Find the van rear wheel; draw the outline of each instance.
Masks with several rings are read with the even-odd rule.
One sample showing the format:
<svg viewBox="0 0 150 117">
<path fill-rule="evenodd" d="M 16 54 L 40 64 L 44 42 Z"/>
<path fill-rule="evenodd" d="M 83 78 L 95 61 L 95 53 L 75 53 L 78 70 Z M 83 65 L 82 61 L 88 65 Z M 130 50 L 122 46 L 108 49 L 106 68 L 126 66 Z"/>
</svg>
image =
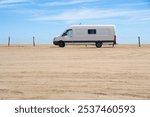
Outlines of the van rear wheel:
<svg viewBox="0 0 150 117">
<path fill-rule="evenodd" d="M 61 41 L 59 41 L 59 45 L 58 43 L 59 47 L 65 47 L 65 42 Z"/>
<path fill-rule="evenodd" d="M 101 48 L 102 46 L 102 42 L 98 41 L 97 40 L 96 44 L 95 44 L 97 48 Z"/>
</svg>

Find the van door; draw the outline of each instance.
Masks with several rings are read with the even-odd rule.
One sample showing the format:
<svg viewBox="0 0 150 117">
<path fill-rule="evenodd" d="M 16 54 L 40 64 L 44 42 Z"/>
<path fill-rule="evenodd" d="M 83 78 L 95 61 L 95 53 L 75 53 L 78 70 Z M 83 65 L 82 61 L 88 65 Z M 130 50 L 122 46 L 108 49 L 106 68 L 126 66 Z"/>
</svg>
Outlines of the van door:
<svg viewBox="0 0 150 117">
<path fill-rule="evenodd" d="M 62 35 L 64 43 L 65 42 L 72 42 L 73 30 L 71 29 L 66 30 Z"/>
</svg>

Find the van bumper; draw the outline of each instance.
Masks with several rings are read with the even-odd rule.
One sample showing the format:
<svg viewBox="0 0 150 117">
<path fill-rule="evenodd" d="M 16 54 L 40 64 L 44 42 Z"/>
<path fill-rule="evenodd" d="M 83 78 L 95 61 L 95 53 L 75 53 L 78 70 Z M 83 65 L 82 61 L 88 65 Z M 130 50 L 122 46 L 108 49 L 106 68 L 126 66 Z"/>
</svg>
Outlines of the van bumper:
<svg viewBox="0 0 150 117">
<path fill-rule="evenodd" d="M 53 41 L 54 46 L 55 45 L 58 45 L 59 42 L 57 41 Z"/>
</svg>

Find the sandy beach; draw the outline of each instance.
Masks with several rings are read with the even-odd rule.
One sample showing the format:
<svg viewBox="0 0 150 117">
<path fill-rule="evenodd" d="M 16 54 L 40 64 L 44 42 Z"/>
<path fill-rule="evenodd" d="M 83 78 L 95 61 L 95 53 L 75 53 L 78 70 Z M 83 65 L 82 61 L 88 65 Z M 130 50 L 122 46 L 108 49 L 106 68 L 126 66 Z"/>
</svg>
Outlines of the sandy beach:
<svg viewBox="0 0 150 117">
<path fill-rule="evenodd" d="M 117 45 L 113 48 L 110 46 L 105 46 L 101 48 L 97 48 L 94 46 L 73 46 L 69 45 L 64 48 L 60 48 L 56 46 L 50 45 L 37 45 L 34 47 L 31 45 L 12 45 L 8 48 L 7 45 L 0 45 L 0 99 L 38 99 L 99 99 L 150 99 L 150 45 L 142 45 L 142 47 L 138 47 L 138 45 Z"/>
</svg>

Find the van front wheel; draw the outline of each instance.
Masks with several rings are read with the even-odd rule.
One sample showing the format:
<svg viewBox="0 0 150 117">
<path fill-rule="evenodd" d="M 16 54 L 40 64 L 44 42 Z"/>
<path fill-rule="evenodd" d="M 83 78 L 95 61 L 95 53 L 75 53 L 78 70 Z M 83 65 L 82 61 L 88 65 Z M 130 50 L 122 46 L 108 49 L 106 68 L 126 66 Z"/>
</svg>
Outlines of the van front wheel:
<svg viewBox="0 0 150 117">
<path fill-rule="evenodd" d="M 98 41 L 99 42 L 95 42 L 97 43 L 95 44 L 97 48 L 101 48 L 102 46 L 102 42 Z"/>
<path fill-rule="evenodd" d="M 59 41 L 59 47 L 65 47 L 65 43 L 63 41 Z"/>
</svg>

